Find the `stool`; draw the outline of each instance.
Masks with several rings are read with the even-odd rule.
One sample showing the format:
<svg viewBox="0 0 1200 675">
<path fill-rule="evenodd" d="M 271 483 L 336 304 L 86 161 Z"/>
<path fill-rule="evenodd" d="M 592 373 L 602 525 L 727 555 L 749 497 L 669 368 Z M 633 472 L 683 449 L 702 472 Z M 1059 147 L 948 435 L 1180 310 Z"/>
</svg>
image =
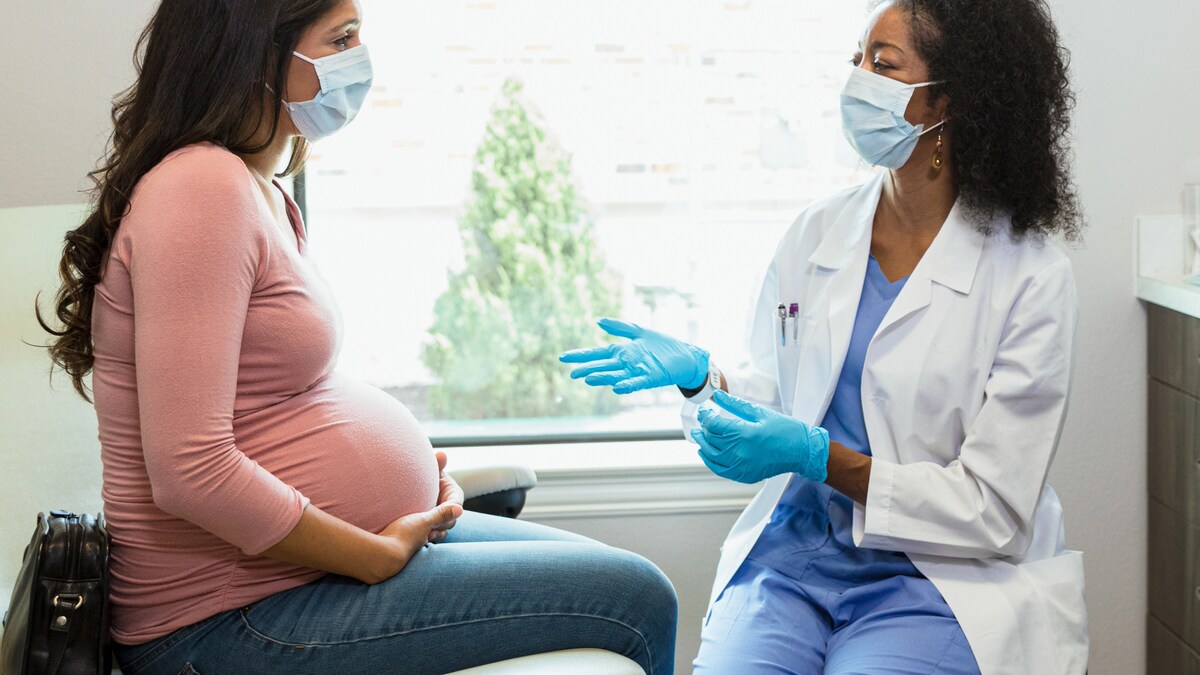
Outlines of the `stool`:
<svg viewBox="0 0 1200 675">
<path fill-rule="evenodd" d="M 609 651 L 597 649 L 572 649 L 527 656 L 494 663 L 454 672 L 447 675 L 562 675 L 567 672 L 573 675 L 644 675 L 644 671 L 634 661 Z M 121 675 L 119 668 L 114 667 L 112 675 Z"/>
</svg>

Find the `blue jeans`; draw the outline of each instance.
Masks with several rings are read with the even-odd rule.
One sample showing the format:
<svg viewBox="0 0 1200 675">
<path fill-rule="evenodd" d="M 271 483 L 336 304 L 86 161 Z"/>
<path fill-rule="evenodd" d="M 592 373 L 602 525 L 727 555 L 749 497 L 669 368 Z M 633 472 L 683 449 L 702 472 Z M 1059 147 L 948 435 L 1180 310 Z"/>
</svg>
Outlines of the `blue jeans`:
<svg viewBox="0 0 1200 675">
<path fill-rule="evenodd" d="M 424 546 L 399 575 L 372 587 L 337 574 L 273 595 L 245 608 L 224 612 L 142 645 L 115 647 L 116 656 L 125 675 L 299 674 L 308 673 L 444 673 L 525 655 L 572 648 L 600 648 L 627 656 L 652 675 L 671 675 L 673 667 L 678 603 L 671 583 L 656 566 L 640 556 L 541 525 L 466 512 L 443 543 Z"/>
</svg>

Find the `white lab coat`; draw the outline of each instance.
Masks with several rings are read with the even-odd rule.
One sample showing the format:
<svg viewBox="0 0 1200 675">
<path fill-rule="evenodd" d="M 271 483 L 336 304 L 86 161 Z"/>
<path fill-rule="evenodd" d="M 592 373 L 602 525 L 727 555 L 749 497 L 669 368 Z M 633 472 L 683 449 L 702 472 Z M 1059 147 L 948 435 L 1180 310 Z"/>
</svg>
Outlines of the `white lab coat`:
<svg viewBox="0 0 1200 675">
<path fill-rule="evenodd" d="M 935 584 L 958 618 L 984 675 L 1074 674 L 1086 671 L 1088 647 L 1081 553 L 1065 549 L 1061 505 L 1046 480 L 1066 414 L 1077 310 L 1070 261 L 1059 248 L 1028 238 L 1014 243 L 1007 218 L 996 218 L 991 236 L 981 235 L 956 206 L 883 320 L 868 348 L 862 378 L 863 413 L 873 457 L 867 505 L 854 508 L 853 537 L 858 546 L 905 552 L 917 568 Z M 817 424 L 828 409 L 848 348 L 867 264 L 873 219 L 885 174 L 870 181 L 812 206 L 799 217 L 782 240 L 764 282 L 750 332 L 750 362 L 739 372 L 725 372 L 732 393 Z M 793 475 L 770 478 L 740 517 L 725 540 L 710 602 L 715 601 L 753 546 Z M 778 305 L 799 304 L 799 325 L 788 324 L 782 346 Z"/>
</svg>

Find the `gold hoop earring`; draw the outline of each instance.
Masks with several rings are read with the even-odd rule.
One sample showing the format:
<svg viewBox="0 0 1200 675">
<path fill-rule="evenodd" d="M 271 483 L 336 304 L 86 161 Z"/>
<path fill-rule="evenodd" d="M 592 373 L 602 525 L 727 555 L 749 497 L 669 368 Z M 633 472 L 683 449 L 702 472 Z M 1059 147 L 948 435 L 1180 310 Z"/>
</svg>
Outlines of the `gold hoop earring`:
<svg viewBox="0 0 1200 675">
<path fill-rule="evenodd" d="M 939 129 L 934 152 L 932 156 L 931 163 L 932 168 L 936 171 L 940 171 L 943 166 L 944 162 L 942 151 L 943 144 L 942 135 L 942 129 Z"/>
</svg>

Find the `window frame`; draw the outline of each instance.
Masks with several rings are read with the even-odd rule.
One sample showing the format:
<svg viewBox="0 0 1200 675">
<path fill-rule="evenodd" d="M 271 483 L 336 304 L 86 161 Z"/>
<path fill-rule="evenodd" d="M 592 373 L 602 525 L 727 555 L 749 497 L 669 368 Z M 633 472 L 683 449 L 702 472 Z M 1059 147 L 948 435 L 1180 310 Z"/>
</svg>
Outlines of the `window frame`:
<svg viewBox="0 0 1200 675">
<path fill-rule="evenodd" d="M 429 440 L 435 449 L 466 447 L 500 447 L 546 445 L 562 445 L 596 443 L 618 443 L 686 440 L 681 429 L 665 428 L 654 430 L 644 430 L 570 433 L 558 432 L 503 434 L 431 435 Z M 309 222 L 308 215 L 305 172 L 303 168 L 292 178 L 292 197 L 299 209 L 306 228 Z"/>
</svg>

